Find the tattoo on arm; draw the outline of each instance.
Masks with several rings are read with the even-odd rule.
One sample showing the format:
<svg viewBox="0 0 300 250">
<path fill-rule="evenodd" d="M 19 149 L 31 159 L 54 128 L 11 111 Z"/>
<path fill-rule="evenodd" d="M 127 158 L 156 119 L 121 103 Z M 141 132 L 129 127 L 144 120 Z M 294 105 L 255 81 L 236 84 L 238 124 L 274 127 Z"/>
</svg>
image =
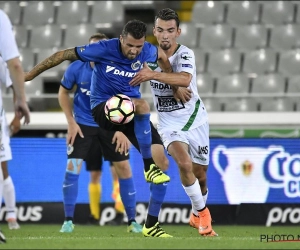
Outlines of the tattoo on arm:
<svg viewBox="0 0 300 250">
<path fill-rule="evenodd" d="M 59 51 L 55 53 L 41 62 L 36 65 L 30 72 L 28 72 L 32 78 L 33 79 L 34 78 L 43 72 L 49 69 L 58 65 L 64 61 L 69 60 L 77 60 L 79 59 L 76 54 L 75 52 L 75 48 L 72 48 L 60 51 Z"/>
</svg>

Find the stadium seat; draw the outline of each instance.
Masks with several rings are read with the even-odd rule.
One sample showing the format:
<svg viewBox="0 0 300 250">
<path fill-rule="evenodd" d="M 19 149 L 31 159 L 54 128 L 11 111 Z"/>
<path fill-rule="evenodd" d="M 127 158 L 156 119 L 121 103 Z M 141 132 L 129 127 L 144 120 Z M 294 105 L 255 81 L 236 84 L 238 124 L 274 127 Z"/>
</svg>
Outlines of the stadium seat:
<svg viewBox="0 0 300 250">
<path fill-rule="evenodd" d="M 195 57 L 196 70 L 198 73 L 203 72 L 205 71 L 206 67 L 205 62 L 206 64 L 206 54 L 202 49 L 197 48 L 193 49 L 193 50 Z"/>
<path fill-rule="evenodd" d="M 225 103 L 224 111 L 229 112 L 257 112 L 257 104 L 256 99 L 247 97 L 243 98 L 239 97 L 237 98 L 228 98 L 228 99 Z"/>
<path fill-rule="evenodd" d="M 261 21 L 263 24 L 274 25 L 274 26 L 293 22 L 294 12 L 294 5 L 292 2 L 288 1 L 264 1 L 263 6 Z"/>
<path fill-rule="evenodd" d="M 121 2 L 122 1 L 94 1 L 94 3 L 92 6 L 91 23 L 94 24 L 98 24 L 100 28 L 113 28 L 113 26 L 117 25 L 121 25 L 124 23 L 125 17 L 125 11 L 124 7 Z"/>
<path fill-rule="evenodd" d="M 267 30 L 265 26 L 257 24 L 253 24 L 251 25 L 241 25 L 236 27 L 236 34 L 234 43 L 234 47 L 237 48 L 241 51 L 243 51 L 257 49 L 265 47 L 267 43 Z"/>
<path fill-rule="evenodd" d="M 56 25 L 45 25 L 41 26 L 35 26 L 31 31 L 31 35 L 30 42 L 29 46 L 32 48 L 38 48 L 42 49 L 47 48 L 60 47 L 61 45 L 62 30 L 61 30 L 60 26 Z"/>
<path fill-rule="evenodd" d="M 247 94 L 249 91 L 249 78 L 244 74 L 236 74 L 232 75 L 227 75 L 219 78 L 217 81 L 216 93 L 219 94 L 224 94 L 222 93 L 229 94 L 236 94 L 237 96 L 240 94 Z"/>
<path fill-rule="evenodd" d="M 218 24 L 216 25 L 204 27 L 201 29 L 200 42 L 200 47 L 206 50 L 224 49 L 227 48 L 231 47 L 232 29 L 233 28 L 229 25 L 224 25 Z"/>
<path fill-rule="evenodd" d="M 57 25 L 58 24 L 74 25 L 82 23 L 87 23 L 88 21 L 88 6 L 86 1 L 60 1 L 59 3 L 56 21 Z"/>
<path fill-rule="evenodd" d="M 291 99 L 287 97 L 283 98 L 284 97 L 266 97 L 262 99 L 261 98 L 260 107 L 260 111 L 265 112 L 289 112 L 296 111 L 296 106 L 295 102 Z"/>
<path fill-rule="evenodd" d="M 300 92 L 300 72 L 299 75 L 297 75 L 289 77 L 288 82 L 287 93 L 290 94 L 299 94 Z"/>
<path fill-rule="evenodd" d="M 25 26 L 19 25 L 15 25 L 14 28 L 15 37 L 18 45 L 21 48 L 23 48 L 27 46 L 28 32 L 27 28 Z"/>
<path fill-rule="evenodd" d="M 77 46 L 84 45 L 89 43 L 89 37 L 92 35 L 96 32 L 96 29 L 94 25 L 92 24 L 79 24 L 81 25 L 77 25 L 67 26 L 65 30 L 65 34 L 64 47 L 72 47 Z"/>
<path fill-rule="evenodd" d="M 181 29 L 181 33 L 177 40 L 178 44 L 182 44 L 190 48 L 196 48 L 198 43 L 197 39 L 198 37 L 198 30 L 194 24 L 190 22 L 182 22 L 180 25 Z"/>
<path fill-rule="evenodd" d="M 19 50 L 20 56 L 20 60 L 21 60 L 24 71 L 30 71 L 33 67 L 35 64 L 35 56 L 33 50 L 29 48 L 20 48 Z"/>
<path fill-rule="evenodd" d="M 209 56 L 208 67 L 208 72 L 212 74 L 212 75 L 221 76 L 234 73 L 238 73 L 240 70 L 240 63 L 241 59 L 240 52 L 236 50 L 232 49 L 230 50 L 226 49 L 228 50 L 223 50 L 212 52 L 211 52 Z"/>
<path fill-rule="evenodd" d="M 278 68 L 279 72 L 283 73 L 284 75 L 288 77 L 294 75 L 299 75 L 300 67 L 300 50 L 288 50 L 290 51 L 285 51 L 280 54 L 279 66 Z"/>
<path fill-rule="evenodd" d="M 213 93 L 214 85 L 214 78 L 209 74 L 197 74 L 197 86 L 198 92 L 200 96 L 200 97 L 206 94 L 211 94 Z"/>
<path fill-rule="evenodd" d="M 228 23 L 234 25 L 243 25 L 247 24 L 258 23 L 259 19 L 259 5 L 257 2 L 253 1 L 235 1 L 228 5 L 227 22 Z"/>
<path fill-rule="evenodd" d="M 299 12 L 300 8 L 300 4 L 298 0 L 296 4 L 297 8 L 297 14 L 295 18 L 295 22 L 299 24 L 300 22 L 300 10 Z"/>
<path fill-rule="evenodd" d="M 253 79 L 252 86 L 252 93 L 255 94 L 263 93 L 266 94 L 277 94 L 282 95 L 285 91 L 285 77 L 280 74 L 269 74 L 267 75 L 260 75 Z"/>
<path fill-rule="evenodd" d="M 220 1 L 196 1 L 193 7 L 192 12 L 191 21 L 197 25 L 204 25 L 211 24 L 222 23 L 224 19 L 224 4 Z"/>
<path fill-rule="evenodd" d="M 0 9 L 1 9 L 6 12 L 6 13 L 9 17 L 13 25 L 16 25 L 20 24 L 21 7 L 19 3 L 19 1 L 1 1 L 0 4 Z"/>
<path fill-rule="evenodd" d="M 252 74 L 263 74 L 273 72 L 275 71 L 276 63 L 276 53 L 277 52 L 272 49 L 259 49 L 261 50 L 250 51 L 245 53 L 245 57 L 244 61 L 243 70 L 245 73 Z"/>
<path fill-rule="evenodd" d="M 22 24 L 25 25 L 41 25 L 50 24 L 54 22 L 54 6 L 52 1 L 27 1 L 24 10 Z"/>
<path fill-rule="evenodd" d="M 272 29 L 270 42 L 270 46 L 275 49 L 282 50 L 288 50 L 298 48 L 300 48 L 300 25 L 298 24 L 289 24 L 285 25 L 277 26 Z"/>
<path fill-rule="evenodd" d="M 222 109 L 222 104 L 219 98 L 210 98 L 204 97 L 200 99 L 203 101 L 203 102 L 208 113 L 209 112 L 220 112 Z M 201 95 L 200 96 L 201 98 Z"/>
</svg>

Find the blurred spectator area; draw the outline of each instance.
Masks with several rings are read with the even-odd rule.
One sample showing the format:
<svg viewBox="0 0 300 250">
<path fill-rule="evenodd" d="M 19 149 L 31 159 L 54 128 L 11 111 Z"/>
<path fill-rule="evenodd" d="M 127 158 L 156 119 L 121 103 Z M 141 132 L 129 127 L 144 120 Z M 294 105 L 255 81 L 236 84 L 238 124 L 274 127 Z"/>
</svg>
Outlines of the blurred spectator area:
<svg viewBox="0 0 300 250">
<path fill-rule="evenodd" d="M 177 11 L 181 20 L 181 35 L 177 42 L 191 48 L 195 52 L 197 72 L 197 83 L 200 96 L 203 100 L 209 112 L 278 111 L 300 111 L 299 99 L 300 91 L 300 1 L 144 1 L 0 1 L 0 7 L 11 17 L 17 41 L 20 48 L 21 59 L 26 72 L 39 62 L 57 50 L 87 43 L 89 36 L 96 32 L 106 33 L 110 37 L 119 37 L 123 26 L 130 19 L 140 19 L 148 24 L 147 40 L 156 44 L 152 31 L 154 16 L 160 8 L 170 7 Z M 47 105 L 40 104 L 44 101 L 39 96 L 53 96 L 57 92 L 61 76 L 68 65 L 68 61 L 61 65 L 51 69 L 25 85 L 31 100 L 36 99 L 33 110 L 44 109 Z M 151 91 L 146 82 L 141 88 L 142 96 L 152 103 Z M 57 101 L 52 101 L 56 105 L 53 110 L 59 107 Z"/>
</svg>

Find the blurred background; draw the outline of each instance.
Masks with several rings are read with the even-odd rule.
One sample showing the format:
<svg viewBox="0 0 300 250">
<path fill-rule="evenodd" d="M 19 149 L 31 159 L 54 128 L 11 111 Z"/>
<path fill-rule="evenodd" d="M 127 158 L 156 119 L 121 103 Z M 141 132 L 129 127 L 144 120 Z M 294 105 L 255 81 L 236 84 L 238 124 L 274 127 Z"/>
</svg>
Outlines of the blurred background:
<svg viewBox="0 0 300 250">
<path fill-rule="evenodd" d="M 211 163 L 208 175 L 211 193 L 207 203 L 212 205 L 212 212 L 219 223 L 251 223 L 266 224 L 267 218 L 273 214 L 274 204 L 283 211 L 289 208 L 296 209 L 300 196 L 300 158 L 299 154 L 300 116 L 300 1 L 8 1 L 0 1 L 0 6 L 9 16 L 13 24 L 16 37 L 20 50 L 24 71 L 28 71 L 39 62 L 58 50 L 88 43 L 89 36 L 97 31 L 107 34 L 110 38 L 119 37 L 124 24 L 132 18 L 144 21 L 148 26 L 147 41 L 156 44 L 156 40 L 152 33 L 154 17 L 158 10 L 168 7 L 177 11 L 181 21 L 181 35 L 178 41 L 192 49 L 196 57 L 198 91 L 209 113 L 211 145 Z M 69 62 L 64 63 L 43 73 L 31 82 L 26 82 L 26 90 L 30 107 L 32 111 L 32 123 L 25 127 L 11 140 L 16 152 L 24 152 L 24 146 L 30 151 L 22 156 L 28 158 L 28 163 L 35 167 L 37 163 L 31 155 L 33 151 L 30 147 L 36 143 L 35 152 L 45 149 L 45 141 L 25 141 L 24 137 L 64 138 L 66 133 L 66 121 L 57 101 L 57 94 L 61 78 Z M 188 199 L 183 194 L 179 183 L 175 183 L 174 190 L 166 199 L 169 204 L 188 204 Z M 61 201 L 61 194 L 52 200 L 42 198 L 26 197 L 19 186 L 18 200 L 24 202 L 51 201 L 56 202 Z M 12 117 L 12 93 L 5 90 L 3 96 L 5 108 L 8 113 L 8 120 Z M 50 146 L 42 164 L 52 164 L 47 162 L 51 150 L 58 149 L 64 151 L 64 141 L 60 139 Z M 278 214 L 272 223 L 300 223 L 300 211 L 296 210 L 292 219 L 284 221 Z M 147 99 L 154 112 L 154 108 L 149 83 L 141 86 L 142 97 Z M 230 205 L 232 218 L 224 221 L 219 208 L 213 205 Z M 247 212 L 258 208 L 262 215 L 257 221 L 248 219 Z M 86 186 L 83 184 L 81 203 L 87 203 Z M 17 165 L 24 161 L 15 153 L 12 163 Z M 177 168 L 171 161 L 172 176 L 177 179 Z M 104 202 L 112 202 L 108 193 L 104 197 Z M 152 111 L 151 119 L 156 124 L 156 114 Z M 59 181 L 62 181 L 64 168 L 62 168 Z M 61 154 L 63 167 L 66 155 Z M 21 175 L 12 169 L 11 175 Z M 134 160 L 131 165 L 135 166 L 139 160 Z M 140 196 L 140 201 L 145 203 L 144 197 Z M 257 203 L 265 207 L 251 206 Z M 231 188 L 229 183 L 235 183 Z"/>
</svg>

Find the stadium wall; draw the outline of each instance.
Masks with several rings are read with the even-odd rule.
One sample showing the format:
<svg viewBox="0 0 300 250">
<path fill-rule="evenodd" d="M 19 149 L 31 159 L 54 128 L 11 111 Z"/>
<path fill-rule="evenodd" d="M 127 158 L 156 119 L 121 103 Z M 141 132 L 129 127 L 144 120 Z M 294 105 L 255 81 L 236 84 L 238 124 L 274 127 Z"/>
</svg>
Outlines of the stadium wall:
<svg viewBox="0 0 300 250">
<path fill-rule="evenodd" d="M 300 211 L 298 207 L 300 194 L 300 156 L 299 152 L 300 144 L 299 139 L 291 138 L 237 138 L 225 139 L 212 138 L 210 147 L 211 151 L 208 175 L 209 198 L 207 202 L 216 224 L 260 224 L 264 225 L 293 224 L 300 222 Z M 60 223 L 63 218 L 62 195 L 61 188 L 66 165 L 66 153 L 65 138 L 11 138 L 11 144 L 13 151 L 13 160 L 9 162 L 10 173 L 14 180 L 18 207 L 18 217 L 20 221 L 39 223 Z M 177 167 L 173 159 L 169 156 L 170 164 L 169 174 L 171 178 L 166 195 L 164 208 L 160 215 L 163 223 L 186 223 L 190 212 L 189 200 L 181 186 Z M 139 204 L 137 210 L 139 220 L 144 220 L 147 208 L 147 202 L 149 198 L 149 185 L 144 181 L 141 156 L 133 147 L 130 152 L 130 161 L 137 190 L 137 200 Z M 108 162 L 104 162 L 102 182 L 103 187 L 102 204 L 102 223 L 113 216 L 112 184 Z M 84 223 L 89 213 L 88 202 L 88 184 L 89 176 L 87 172 L 82 170 L 79 183 L 78 206 L 75 218 L 78 223 Z M 5 207 L 1 211 L 0 219 L 4 218 Z M 257 216 L 254 220 L 252 216 L 254 210 Z"/>
</svg>

